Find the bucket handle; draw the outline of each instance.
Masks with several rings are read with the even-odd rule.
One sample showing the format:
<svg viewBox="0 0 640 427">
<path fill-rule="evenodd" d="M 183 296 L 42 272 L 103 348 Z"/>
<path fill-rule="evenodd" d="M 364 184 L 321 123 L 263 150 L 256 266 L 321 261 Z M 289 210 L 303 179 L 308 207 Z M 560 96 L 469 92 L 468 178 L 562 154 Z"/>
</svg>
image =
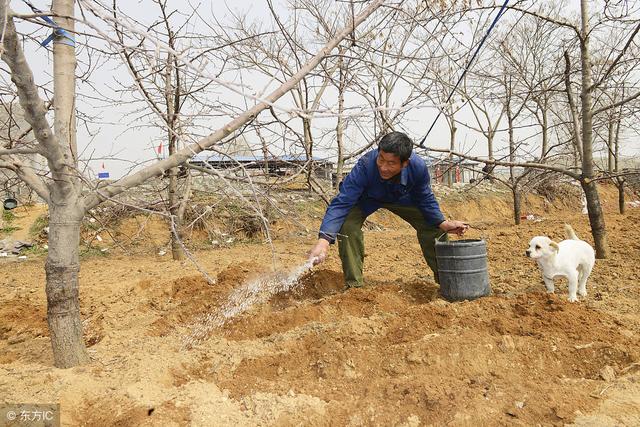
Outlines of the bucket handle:
<svg viewBox="0 0 640 427">
<path fill-rule="evenodd" d="M 470 228 L 468 229 L 474 229 L 480 231 L 480 235 L 482 239 L 482 240 L 486 240 L 485 238 L 485 234 L 486 228 L 482 228 L 476 227 L 468 223 L 464 223 Z M 435 241 L 437 242 L 441 242 L 442 237 L 448 234 L 447 232 L 444 232 L 437 237 L 436 237 Z"/>
</svg>

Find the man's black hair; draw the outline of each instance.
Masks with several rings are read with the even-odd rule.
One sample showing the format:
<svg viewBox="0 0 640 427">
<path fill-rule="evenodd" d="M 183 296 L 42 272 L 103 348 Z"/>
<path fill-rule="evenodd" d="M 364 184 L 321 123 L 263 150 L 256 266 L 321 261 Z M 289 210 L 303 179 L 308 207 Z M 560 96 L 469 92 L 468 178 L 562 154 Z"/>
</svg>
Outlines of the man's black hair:
<svg viewBox="0 0 640 427">
<path fill-rule="evenodd" d="M 392 132 L 385 135 L 379 142 L 379 149 L 384 152 L 394 154 L 399 157 L 401 162 L 405 162 L 411 156 L 413 144 L 411 139 L 405 134 L 401 132 Z"/>
</svg>

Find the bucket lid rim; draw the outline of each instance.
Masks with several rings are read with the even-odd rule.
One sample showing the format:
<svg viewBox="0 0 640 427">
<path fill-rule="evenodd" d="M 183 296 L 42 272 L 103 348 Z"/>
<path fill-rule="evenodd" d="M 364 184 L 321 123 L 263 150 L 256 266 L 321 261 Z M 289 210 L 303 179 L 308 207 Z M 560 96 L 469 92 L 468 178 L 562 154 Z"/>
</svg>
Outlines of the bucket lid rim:
<svg viewBox="0 0 640 427">
<path fill-rule="evenodd" d="M 485 243 L 487 242 L 483 239 L 465 239 L 461 240 L 441 241 L 436 240 L 436 245 L 460 245 L 458 246 L 467 245 L 475 245 L 481 243 Z"/>
<path fill-rule="evenodd" d="M 16 207 L 17 207 L 18 203 L 16 199 L 12 198 L 6 198 L 8 199 L 4 199 L 3 204 L 4 208 L 7 209 L 12 209 Z"/>
</svg>

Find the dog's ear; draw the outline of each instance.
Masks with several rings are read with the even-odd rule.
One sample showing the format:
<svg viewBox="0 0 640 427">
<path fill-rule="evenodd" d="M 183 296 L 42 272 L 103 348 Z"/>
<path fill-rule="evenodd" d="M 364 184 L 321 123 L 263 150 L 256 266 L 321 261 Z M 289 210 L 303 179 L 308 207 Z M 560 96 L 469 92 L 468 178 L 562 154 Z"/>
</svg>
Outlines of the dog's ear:
<svg viewBox="0 0 640 427">
<path fill-rule="evenodd" d="M 554 242 L 556 241 L 551 241 L 550 243 L 550 247 L 554 249 L 557 252 L 559 252 L 559 247 L 558 243 Z"/>
</svg>

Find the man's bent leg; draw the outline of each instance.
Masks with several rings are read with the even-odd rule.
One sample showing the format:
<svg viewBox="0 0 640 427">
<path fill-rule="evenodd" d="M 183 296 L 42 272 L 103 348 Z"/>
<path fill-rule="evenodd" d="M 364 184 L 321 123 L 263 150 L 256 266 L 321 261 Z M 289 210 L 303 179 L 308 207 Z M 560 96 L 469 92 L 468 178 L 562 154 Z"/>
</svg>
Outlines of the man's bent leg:
<svg viewBox="0 0 640 427">
<path fill-rule="evenodd" d="M 347 287 L 357 287 L 362 286 L 363 280 L 364 246 L 364 239 L 362 229 L 362 225 L 366 218 L 359 207 L 355 205 L 348 214 L 344 222 L 337 238 L 340 258 L 342 263 L 344 277 Z"/>
<path fill-rule="evenodd" d="M 417 237 L 425 260 L 430 268 L 433 272 L 436 283 L 439 283 L 437 264 L 435 250 L 435 239 L 441 236 L 444 232 L 436 226 L 427 224 L 423 214 L 417 207 L 391 204 L 386 204 L 382 206 L 397 215 L 409 223 L 416 231 Z M 446 234 L 441 240 L 446 241 L 448 238 Z"/>
</svg>

